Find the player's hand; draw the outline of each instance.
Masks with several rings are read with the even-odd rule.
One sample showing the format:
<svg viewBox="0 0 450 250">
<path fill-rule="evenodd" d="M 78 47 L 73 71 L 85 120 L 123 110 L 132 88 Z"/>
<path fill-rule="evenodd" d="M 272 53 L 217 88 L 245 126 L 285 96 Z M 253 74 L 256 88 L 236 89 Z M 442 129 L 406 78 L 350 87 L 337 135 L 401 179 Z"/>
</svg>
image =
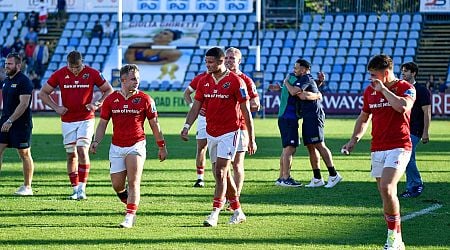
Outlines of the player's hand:
<svg viewBox="0 0 450 250">
<path fill-rule="evenodd" d="M 159 147 L 158 156 L 158 157 L 160 161 L 160 162 L 164 161 L 167 157 L 168 154 L 166 146 L 162 147 Z"/>
<path fill-rule="evenodd" d="M 424 144 L 428 144 L 426 143 L 430 142 L 430 137 L 427 132 L 424 131 L 422 137 L 422 143 Z"/>
<path fill-rule="evenodd" d="M 62 106 L 58 106 L 55 110 L 56 113 L 60 115 L 64 115 L 68 110 L 66 107 Z"/>
<path fill-rule="evenodd" d="M 281 88 L 279 84 L 278 83 L 276 84 L 269 84 L 269 90 L 272 91 L 279 91 Z"/>
<path fill-rule="evenodd" d="M 2 126 L 1 127 L 1 132 L 9 132 L 10 128 L 12 127 L 12 123 L 4 122 Z"/>
<path fill-rule="evenodd" d="M 353 139 L 350 139 L 347 143 L 343 145 L 341 149 L 341 153 L 345 155 L 349 155 L 353 150 L 357 142 L 357 139 L 351 138 Z"/>
<path fill-rule="evenodd" d="M 100 107 L 92 103 L 88 103 L 90 104 L 86 104 L 85 106 L 87 110 L 91 111 L 95 111 Z"/>
<path fill-rule="evenodd" d="M 257 150 L 257 145 L 255 141 L 254 140 L 250 140 L 249 142 L 248 149 L 248 154 L 251 155 L 255 154 Z"/>
<path fill-rule="evenodd" d="M 372 79 L 371 85 L 374 90 L 378 92 L 381 92 L 385 87 L 382 81 L 378 79 Z"/>
<path fill-rule="evenodd" d="M 189 132 L 187 128 L 183 128 L 180 134 L 181 138 L 183 141 L 187 141 L 189 140 L 188 133 Z"/>
<path fill-rule="evenodd" d="M 318 85 L 317 83 L 318 87 L 322 86 L 324 82 L 326 77 L 325 76 L 324 72 L 320 71 L 321 72 L 318 72 L 317 77 Z"/>
<path fill-rule="evenodd" d="M 93 141 L 90 146 L 90 151 L 92 154 L 96 154 L 98 146 L 99 146 L 99 143 L 95 141 Z"/>
</svg>

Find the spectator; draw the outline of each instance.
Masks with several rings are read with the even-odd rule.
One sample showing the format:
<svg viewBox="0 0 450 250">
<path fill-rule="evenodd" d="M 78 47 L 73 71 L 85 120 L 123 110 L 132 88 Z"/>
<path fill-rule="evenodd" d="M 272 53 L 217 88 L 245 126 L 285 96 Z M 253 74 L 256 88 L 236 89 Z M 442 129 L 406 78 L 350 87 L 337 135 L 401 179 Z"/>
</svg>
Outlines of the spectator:
<svg viewBox="0 0 450 250">
<path fill-rule="evenodd" d="M 27 18 L 26 23 L 26 24 L 28 28 L 33 28 L 35 31 L 38 30 L 39 26 L 39 19 L 38 15 L 35 11 L 31 11 Z"/>
<path fill-rule="evenodd" d="M 24 51 L 24 47 L 25 47 L 23 42 L 19 36 L 17 36 L 16 35 L 15 40 L 12 46 L 13 50 L 13 52 L 18 53 L 20 53 L 23 49 Z"/>
<path fill-rule="evenodd" d="M 36 47 L 36 43 L 33 41 L 31 41 L 26 44 L 25 49 L 26 63 L 28 67 L 30 70 L 34 69 L 34 61 L 33 57 L 34 51 Z"/>
<path fill-rule="evenodd" d="M 66 19 L 66 1 L 64 0 L 58 0 L 57 3 L 57 13 L 58 27 L 60 27 L 62 22 Z"/>
<path fill-rule="evenodd" d="M 35 49 L 33 55 L 33 59 L 35 63 L 35 70 L 38 75 L 41 76 L 43 75 L 45 70 L 45 66 L 48 62 L 49 56 L 49 52 L 48 47 L 43 40 L 39 40 L 39 44 Z"/>
<path fill-rule="evenodd" d="M 36 89 L 41 89 L 42 85 L 41 84 L 41 77 L 33 70 L 31 70 L 29 74 L 29 77 L 33 85 L 33 88 Z"/>
<path fill-rule="evenodd" d="M 440 94 L 445 94 L 447 91 L 448 87 L 445 81 L 441 78 L 440 77 L 439 82 L 438 89 Z"/>
<path fill-rule="evenodd" d="M 40 29 L 39 34 L 46 34 L 48 33 L 47 26 L 46 21 L 47 23 L 48 13 L 48 6 L 45 0 L 40 0 L 39 5 L 39 19 Z"/>
<path fill-rule="evenodd" d="M 105 37 L 112 38 L 114 34 L 114 29 L 115 29 L 114 27 L 109 20 L 103 25 L 103 29 L 104 35 Z"/>
<path fill-rule="evenodd" d="M 13 45 L 11 44 L 6 44 L 6 45 L 2 47 L 1 52 L 1 58 L 6 58 L 6 57 L 9 53 L 13 52 Z"/>
<path fill-rule="evenodd" d="M 416 78 L 419 68 L 417 64 L 413 62 L 409 62 L 402 64 L 401 69 L 402 75 L 402 79 L 407 81 L 415 87 L 416 91 L 416 99 L 411 110 L 410 119 L 410 135 L 412 144 L 412 148 L 410 160 L 406 168 L 406 191 L 401 194 L 400 197 L 407 198 L 416 197 L 420 196 L 424 188 L 423 181 L 416 160 L 416 149 L 420 141 L 424 144 L 429 143 L 429 130 L 431 119 L 431 93 L 422 85 L 416 83 Z"/>
<path fill-rule="evenodd" d="M 25 36 L 24 39 L 26 44 L 27 43 L 31 41 L 33 41 L 35 45 L 38 41 L 38 34 L 33 27 L 30 27 L 28 32 Z"/>
<path fill-rule="evenodd" d="M 94 38 L 94 37 L 98 38 L 102 38 L 103 36 L 103 26 L 98 22 L 100 21 L 96 21 L 92 31 L 92 36 L 90 37 Z"/>
</svg>

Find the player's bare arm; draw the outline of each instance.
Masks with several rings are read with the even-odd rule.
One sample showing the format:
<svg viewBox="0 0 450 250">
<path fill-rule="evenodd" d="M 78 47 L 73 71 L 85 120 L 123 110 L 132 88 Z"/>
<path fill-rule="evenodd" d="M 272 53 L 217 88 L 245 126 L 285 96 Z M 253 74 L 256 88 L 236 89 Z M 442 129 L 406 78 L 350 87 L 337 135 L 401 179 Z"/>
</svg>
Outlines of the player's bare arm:
<svg viewBox="0 0 450 250">
<path fill-rule="evenodd" d="M 424 127 L 421 139 L 423 144 L 425 144 L 429 142 L 429 130 L 431 119 L 431 105 L 426 105 L 421 107 L 424 113 Z"/>
<path fill-rule="evenodd" d="M 355 124 L 354 128 L 353 133 L 350 139 L 342 148 L 343 152 L 345 150 L 349 152 L 353 151 L 354 147 L 359 141 L 365 133 L 371 120 L 371 114 L 361 111 L 361 112 L 356 121 Z"/>
<path fill-rule="evenodd" d="M 89 110 L 97 110 L 102 106 L 103 102 L 109 94 L 110 95 L 114 91 L 112 87 L 108 81 L 105 81 L 104 84 L 99 87 L 100 91 L 102 92 L 102 96 L 99 99 L 92 103 L 86 105 L 86 108 Z"/>
<path fill-rule="evenodd" d="M 107 120 L 100 118 L 94 137 L 93 141 L 91 142 L 90 151 L 91 153 L 95 154 L 97 151 L 99 145 L 103 139 L 105 134 L 105 133 L 109 120 Z"/>
<path fill-rule="evenodd" d="M 401 97 L 396 95 L 385 86 L 381 80 L 377 79 L 372 79 L 371 87 L 378 92 L 382 93 L 391 105 L 392 108 L 396 111 L 402 113 L 409 112 L 407 111 L 411 110 L 414 103 L 414 99 L 410 97 Z"/>
<path fill-rule="evenodd" d="M 315 100 L 322 99 L 322 94 L 320 92 L 316 93 L 308 91 L 302 91 L 302 92 L 297 94 L 297 98 L 298 97 L 302 100 Z"/>
<path fill-rule="evenodd" d="M 255 154 L 257 150 L 257 145 L 255 140 L 255 136 L 253 119 L 251 115 L 249 106 L 249 101 L 246 101 L 242 103 L 241 102 L 240 107 L 241 111 L 246 123 L 248 133 L 249 137 L 248 154 L 251 155 Z"/>
<path fill-rule="evenodd" d="M 165 160 L 167 157 L 168 152 L 166 146 L 165 140 L 158 121 L 157 117 L 154 118 L 149 120 L 149 124 L 152 131 L 154 137 L 158 146 L 158 157 L 161 162 Z"/>
<path fill-rule="evenodd" d="M 31 95 L 20 95 L 19 98 L 19 104 L 11 115 L 6 122 L 4 122 L 1 128 L 1 132 L 8 132 L 9 130 L 12 126 L 13 122 L 19 118 L 25 111 L 28 107 L 29 102 L 31 98 Z"/>
<path fill-rule="evenodd" d="M 64 115 L 67 111 L 68 110 L 66 107 L 62 106 L 60 106 L 57 104 L 55 102 L 50 96 L 54 89 L 53 87 L 47 84 L 45 84 L 41 89 L 39 93 L 39 97 L 45 105 L 46 105 L 53 109 L 56 113 L 60 115 Z"/>
<path fill-rule="evenodd" d="M 292 86 L 288 81 L 288 80 L 289 75 L 283 82 L 285 87 L 286 87 L 289 93 L 293 96 L 297 95 L 297 94 L 302 92 L 302 89 L 296 86 Z"/>
<path fill-rule="evenodd" d="M 203 103 L 197 100 L 194 100 L 193 106 L 192 107 L 189 111 L 187 115 L 185 123 L 180 134 L 182 140 L 187 141 L 189 140 L 188 134 L 190 128 L 197 118 L 201 108 L 202 104 Z"/>
<path fill-rule="evenodd" d="M 183 96 L 184 94 L 184 97 L 186 104 L 190 106 L 191 108 L 193 104 L 193 98 L 192 100 L 191 94 L 194 93 L 194 89 L 193 91 L 189 85 L 185 90 Z"/>
<path fill-rule="evenodd" d="M 250 100 L 250 111 L 252 112 L 256 112 L 260 110 L 260 99 L 257 95 L 257 97 L 255 97 L 251 99 Z"/>
</svg>

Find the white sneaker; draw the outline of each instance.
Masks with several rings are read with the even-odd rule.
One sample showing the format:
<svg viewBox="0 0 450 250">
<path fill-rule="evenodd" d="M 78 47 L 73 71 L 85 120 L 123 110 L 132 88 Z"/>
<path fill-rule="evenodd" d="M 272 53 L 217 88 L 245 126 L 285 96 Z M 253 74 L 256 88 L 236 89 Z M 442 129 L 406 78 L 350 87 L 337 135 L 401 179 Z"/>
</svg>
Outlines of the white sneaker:
<svg viewBox="0 0 450 250">
<path fill-rule="evenodd" d="M 15 195 L 26 196 L 32 196 L 33 194 L 31 187 L 29 188 L 25 187 L 27 186 L 22 185 L 15 193 Z"/>
<path fill-rule="evenodd" d="M 383 250 L 404 250 L 405 248 L 404 244 L 401 237 L 401 234 L 398 233 L 393 230 L 388 230 L 387 237 L 387 239 L 384 247 Z"/>
<path fill-rule="evenodd" d="M 77 200 L 78 196 L 78 186 L 74 186 L 76 187 L 73 187 L 73 193 L 67 198 L 70 200 Z"/>
<path fill-rule="evenodd" d="M 135 225 L 136 221 L 136 215 L 134 214 L 129 214 L 127 213 L 125 217 L 125 219 L 119 226 L 119 227 L 124 228 L 131 228 Z"/>
<path fill-rule="evenodd" d="M 327 184 L 326 183 L 325 188 L 331 188 L 333 187 L 341 181 L 342 181 L 343 178 L 342 177 L 338 172 L 336 175 L 337 176 L 329 176 Z"/>
<path fill-rule="evenodd" d="M 216 215 L 213 213 L 211 213 L 203 223 L 204 226 L 207 227 L 216 227 L 218 222 L 218 215 Z"/>
<path fill-rule="evenodd" d="M 85 191 L 82 187 L 79 187 L 77 193 L 77 198 L 75 199 L 80 200 L 88 199 L 87 198 Z"/>
<path fill-rule="evenodd" d="M 246 217 L 244 213 L 242 211 L 236 210 L 233 215 L 232 215 L 230 219 L 229 224 L 238 224 L 246 221 Z"/>
<path fill-rule="evenodd" d="M 304 186 L 307 187 L 320 187 L 325 185 L 325 183 L 323 179 L 320 179 L 312 178 L 311 182 L 308 184 Z"/>
</svg>

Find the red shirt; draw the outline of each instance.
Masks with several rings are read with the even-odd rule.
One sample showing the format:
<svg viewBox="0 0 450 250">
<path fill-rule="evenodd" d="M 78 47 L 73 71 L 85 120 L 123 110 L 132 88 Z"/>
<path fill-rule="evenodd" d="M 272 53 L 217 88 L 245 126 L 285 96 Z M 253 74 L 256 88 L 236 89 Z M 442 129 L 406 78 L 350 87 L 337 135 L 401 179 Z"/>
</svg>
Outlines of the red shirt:
<svg viewBox="0 0 450 250">
<path fill-rule="evenodd" d="M 157 110 L 153 99 L 148 95 L 140 91 L 127 99 L 119 91 L 115 91 L 107 97 L 103 103 L 100 114 L 101 119 L 109 120 L 112 117 L 113 129 L 112 144 L 121 147 L 129 147 L 140 141 L 145 140 L 144 123 L 146 118 L 149 120 L 157 117 Z"/>
<path fill-rule="evenodd" d="M 372 114 L 372 136 L 371 151 L 383 151 L 398 148 L 403 148 L 407 150 L 411 150 L 410 129 L 409 123 L 410 121 L 410 111 L 403 113 L 398 112 L 394 110 L 384 96 L 384 95 L 376 91 L 369 85 L 365 90 L 363 98 L 363 106 L 362 110 L 367 113 Z M 410 98 L 415 101 L 415 90 L 413 86 L 404 80 L 400 80 L 392 86 L 388 89 L 398 96 Z"/>
<path fill-rule="evenodd" d="M 205 72 L 199 74 L 190 82 L 189 87 L 190 87 L 192 92 L 196 91 L 198 84 L 201 78 L 205 76 L 207 74 L 206 70 Z M 203 103 L 203 105 L 201 107 L 202 111 L 201 109 L 200 113 L 204 113 L 206 110 L 205 103 Z"/>
<path fill-rule="evenodd" d="M 94 118 L 94 111 L 87 110 L 85 106 L 92 102 L 94 86 L 101 87 L 106 81 L 100 72 L 88 66 L 84 66 L 83 70 L 76 77 L 66 66 L 54 72 L 48 80 L 48 84 L 54 88 L 59 87 L 61 94 L 62 103 L 68 110 L 65 114 L 60 117 L 63 122 L 73 122 L 86 120 Z"/>
<path fill-rule="evenodd" d="M 215 137 L 238 130 L 240 126 L 239 113 L 240 108 L 239 104 L 248 100 L 248 94 L 243 80 L 233 72 L 227 70 L 227 71 L 217 82 L 210 73 L 206 75 L 200 80 L 196 93 L 195 99 L 205 104 L 207 108 L 205 117 L 207 123 L 206 130 L 208 134 Z"/>
<path fill-rule="evenodd" d="M 249 99 L 252 99 L 258 97 L 258 92 L 257 94 L 256 86 L 254 82 L 250 77 L 245 74 L 241 72 L 237 75 L 242 78 L 246 86 L 248 94 L 249 94 Z M 243 130 L 247 130 L 247 125 L 246 127 L 245 119 L 241 112 L 241 110 L 239 110 L 240 112 L 240 120 L 241 124 L 240 129 Z"/>
</svg>

